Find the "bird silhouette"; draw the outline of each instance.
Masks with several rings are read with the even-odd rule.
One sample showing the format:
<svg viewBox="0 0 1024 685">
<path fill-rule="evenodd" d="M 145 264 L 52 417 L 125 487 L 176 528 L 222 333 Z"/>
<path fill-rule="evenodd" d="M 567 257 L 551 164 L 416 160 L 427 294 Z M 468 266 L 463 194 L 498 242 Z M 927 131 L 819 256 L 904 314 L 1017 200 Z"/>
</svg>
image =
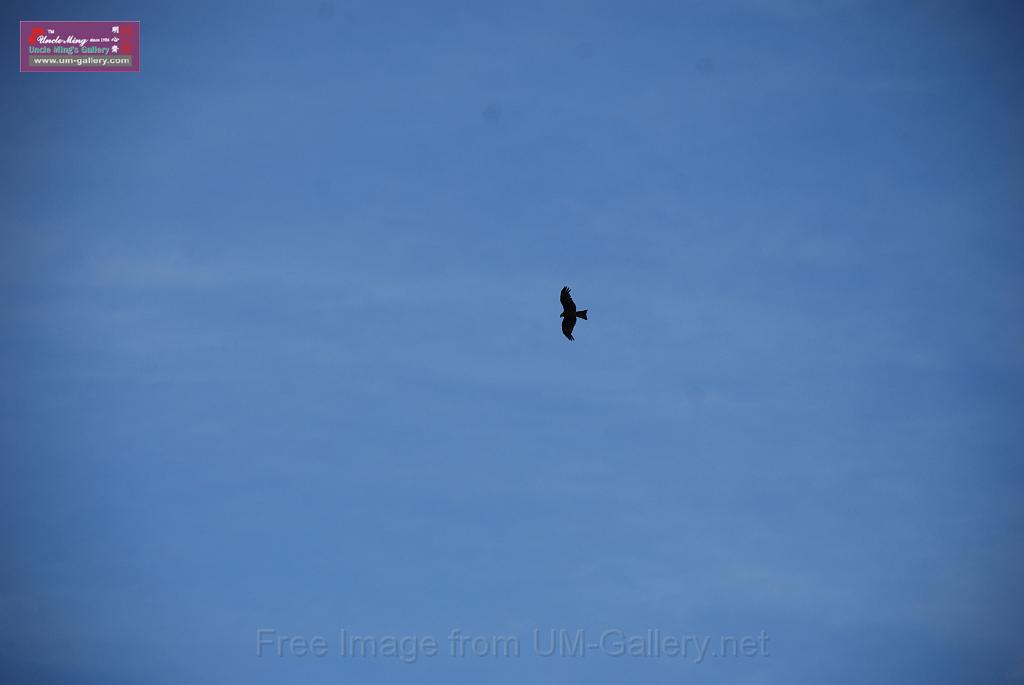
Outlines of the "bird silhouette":
<svg viewBox="0 0 1024 685">
<path fill-rule="evenodd" d="M 564 319 L 561 324 L 562 331 L 566 338 L 571 341 L 574 340 L 572 332 L 576 323 L 577 318 L 587 320 L 587 314 L 588 310 L 582 310 L 578 311 L 572 298 L 568 287 L 563 287 L 560 293 L 560 301 L 564 310 L 559 316 Z"/>
</svg>

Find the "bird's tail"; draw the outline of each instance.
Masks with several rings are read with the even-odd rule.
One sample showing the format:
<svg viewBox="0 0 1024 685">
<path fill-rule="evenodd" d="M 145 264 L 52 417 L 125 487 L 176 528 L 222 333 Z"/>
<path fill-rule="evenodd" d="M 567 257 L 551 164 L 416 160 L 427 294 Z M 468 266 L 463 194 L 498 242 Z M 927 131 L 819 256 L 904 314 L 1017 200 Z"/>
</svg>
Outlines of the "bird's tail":
<svg viewBox="0 0 1024 685">
<path fill-rule="evenodd" d="M 587 316 L 588 310 L 580 310 L 582 311 L 577 311 L 576 316 L 584 320 L 587 320 Z"/>
</svg>

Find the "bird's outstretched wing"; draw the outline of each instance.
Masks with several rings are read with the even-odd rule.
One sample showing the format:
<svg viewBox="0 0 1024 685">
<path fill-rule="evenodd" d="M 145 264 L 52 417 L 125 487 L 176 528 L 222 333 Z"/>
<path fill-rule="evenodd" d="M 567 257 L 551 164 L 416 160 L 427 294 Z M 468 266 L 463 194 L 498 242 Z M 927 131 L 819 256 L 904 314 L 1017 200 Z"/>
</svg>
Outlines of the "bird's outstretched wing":
<svg viewBox="0 0 1024 685">
<path fill-rule="evenodd" d="M 570 289 L 567 287 L 563 287 L 560 293 L 560 301 L 567 318 L 568 320 L 572 314 L 572 323 L 569 327 L 570 332 L 575 322 L 575 318 L 576 306 L 570 295 Z M 565 326 L 563 323 L 563 330 L 565 330 Z"/>
<path fill-rule="evenodd" d="M 576 316 L 571 317 L 567 316 L 563 318 L 561 326 L 563 334 L 570 340 L 574 340 L 572 332 L 576 322 Z"/>
</svg>

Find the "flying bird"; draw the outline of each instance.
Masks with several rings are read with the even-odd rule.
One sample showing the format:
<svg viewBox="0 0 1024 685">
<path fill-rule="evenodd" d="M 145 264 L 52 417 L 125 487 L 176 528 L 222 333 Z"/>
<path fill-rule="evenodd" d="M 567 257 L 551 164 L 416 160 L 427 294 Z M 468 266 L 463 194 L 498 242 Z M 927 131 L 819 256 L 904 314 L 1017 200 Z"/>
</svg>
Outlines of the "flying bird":
<svg viewBox="0 0 1024 685">
<path fill-rule="evenodd" d="M 576 323 L 577 318 L 587 320 L 587 310 L 583 310 L 577 311 L 576 306 L 571 297 L 569 287 L 563 287 L 560 293 L 560 301 L 564 310 L 559 316 L 564 319 L 561 324 L 562 331 L 566 338 L 571 341 L 574 340 L 572 333 L 574 327 Z"/>
</svg>

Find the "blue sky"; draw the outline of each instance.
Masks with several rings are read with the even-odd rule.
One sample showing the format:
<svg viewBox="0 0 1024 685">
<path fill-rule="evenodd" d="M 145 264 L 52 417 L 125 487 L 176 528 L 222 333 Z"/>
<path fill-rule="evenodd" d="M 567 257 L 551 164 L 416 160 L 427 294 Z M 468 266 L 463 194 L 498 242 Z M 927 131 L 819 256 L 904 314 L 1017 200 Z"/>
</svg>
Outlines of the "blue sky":
<svg viewBox="0 0 1024 685">
<path fill-rule="evenodd" d="M 1023 680 L 1022 508 L 1024 113 L 1020 7 L 1013 3 L 736 1 L 720 2 L 329 2 L 6 4 L 0 12 L 12 40 L 18 19 L 142 19 L 141 74 L 19 74 L 11 60 L 3 74 L 0 264 L 0 543 L 0 672 L 5 683 L 584 683 L 998 682 Z M 533 629 L 770 637 L 767 656 L 714 658 L 542 657 L 529 653 Z M 522 638 L 520 658 L 343 658 L 336 653 L 341 628 L 363 635 L 435 637 L 442 645 L 450 630 Z M 256 656 L 256 630 L 328 639 L 328 657 Z M 560 336 L 558 290 L 567 283 L 589 315 L 571 344 Z"/>
</svg>

